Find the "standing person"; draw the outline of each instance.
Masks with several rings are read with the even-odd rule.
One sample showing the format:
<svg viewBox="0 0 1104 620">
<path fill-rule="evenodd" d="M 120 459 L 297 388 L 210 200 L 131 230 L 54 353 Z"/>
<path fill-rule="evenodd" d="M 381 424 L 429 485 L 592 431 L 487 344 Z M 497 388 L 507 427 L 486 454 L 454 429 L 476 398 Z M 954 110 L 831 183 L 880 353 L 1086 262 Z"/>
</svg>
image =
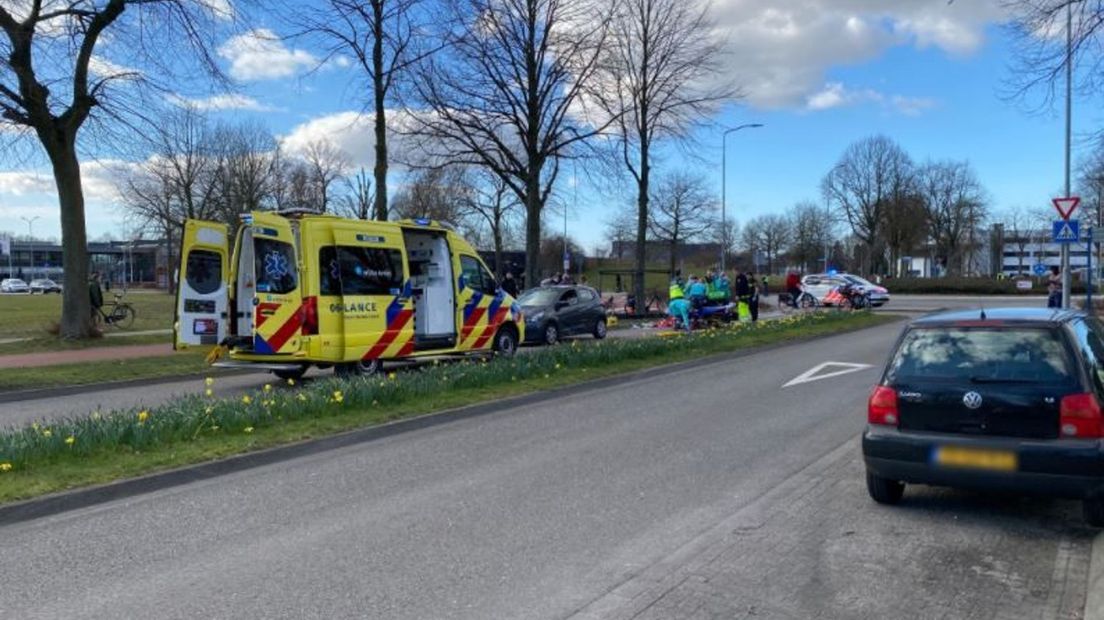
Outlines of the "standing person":
<svg viewBox="0 0 1104 620">
<path fill-rule="evenodd" d="M 100 275 L 98 271 L 94 271 L 89 282 L 89 288 L 90 304 L 92 308 L 92 317 L 95 319 L 103 305 L 103 293 L 100 284 Z"/>
<path fill-rule="evenodd" d="M 759 306 L 760 284 L 754 273 L 749 273 L 747 277 L 749 290 L 748 302 L 750 317 L 752 322 L 757 322 L 759 311 Z"/>
<path fill-rule="evenodd" d="M 747 307 L 750 296 L 750 287 L 747 275 L 743 272 L 738 272 L 735 279 L 734 294 L 737 305 L 737 316 L 738 320 L 742 319 L 741 315 L 741 307 Z"/>
<path fill-rule="evenodd" d="M 514 277 L 512 272 L 507 271 L 501 286 L 502 290 L 512 297 L 517 298 L 519 293 L 517 282 Z"/>
<path fill-rule="evenodd" d="M 790 304 L 795 310 L 798 306 L 798 299 L 801 293 L 800 282 L 800 277 L 797 272 L 792 271 L 787 274 L 784 285 L 786 290 L 790 297 Z"/>
<path fill-rule="evenodd" d="M 1048 278 L 1048 293 L 1047 308 L 1062 308 L 1062 281 L 1059 266 L 1051 266 L 1051 272 Z"/>
</svg>

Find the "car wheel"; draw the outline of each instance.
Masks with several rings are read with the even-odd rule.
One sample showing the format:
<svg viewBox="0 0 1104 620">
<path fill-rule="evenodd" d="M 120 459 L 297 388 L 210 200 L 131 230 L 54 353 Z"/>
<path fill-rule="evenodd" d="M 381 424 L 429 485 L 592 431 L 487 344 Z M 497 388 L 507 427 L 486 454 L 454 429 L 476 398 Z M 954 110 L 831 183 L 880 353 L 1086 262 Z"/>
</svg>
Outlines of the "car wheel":
<svg viewBox="0 0 1104 620">
<path fill-rule="evenodd" d="M 866 482 L 869 495 L 876 503 L 890 505 L 897 504 L 901 499 L 903 495 L 905 484 L 901 482 L 880 477 L 868 471 L 866 474 Z"/>
<path fill-rule="evenodd" d="M 553 322 L 549 322 L 545 327 L 543 341 L 547 345 L 555 345 L 559 340 L 559 333 L 558 326 Z"/>
<path fill-rule="evenodd" d="M 341 377 L 370 376 L 377 374 L 382 370 L 382 362 L 377 359 L 372 360 L 364 360 L 334 365 L 335 375 Z"/>
<path fill-rule="evenodd" d="M 515 331 L 510 328 L 503 328 L 496 334 L 493 349 L 496 354 L 505 357 L 511 357 L 516 354 L 518 347 L 518 337 Z"/>
<path fill-rule="evenodd" d="M 606 320 L 604 317 L 598 319 L 595 324 L 593 331 L 593 336 L 597 339 L 604 339 L 607 335 L 607 331 L 608 329 Z"/>
<path fill-rule="evenodd" d="M 306 373 L 309 367 L 308 365 L 304 364 L 294 369 L 278 370 L 273 370 L 273 374 L 277 377 L 285 381 L 290 380 L 299 381 Z"/>
<path fill-rule="evenodd" d="M 1083 500 L 1083 517 L 1085 522 L 1092 527 L 1104 527 L 1104 498 L 1097 497 Z"/>
</svg>

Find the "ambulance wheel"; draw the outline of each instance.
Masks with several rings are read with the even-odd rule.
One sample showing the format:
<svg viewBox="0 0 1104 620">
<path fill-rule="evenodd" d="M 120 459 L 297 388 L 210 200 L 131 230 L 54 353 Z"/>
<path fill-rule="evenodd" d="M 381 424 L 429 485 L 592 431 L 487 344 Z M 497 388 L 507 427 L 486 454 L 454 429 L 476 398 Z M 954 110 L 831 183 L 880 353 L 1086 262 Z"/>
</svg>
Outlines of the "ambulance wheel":
<svg viewBox="0 0 1104 620">
<path fill-rule="evenodd" d="M 600 340 L 605 338 L 607 334 L 607 324 L 605 318 L 599 318 L 596 322 L 592 333 L 595 338 Z"/>
<path fill-rule="evenodd" d="M 503 328 L 496 334 L 493 349 L 495 354 L 506 357 L 511 357 L 517 352 L 518 346 L 518 335 L 513 329 L 507 328 Z"/>
<path fill-rule="evenodd" d="M 273 374 L 277 377 L 285 381 L 290 380 L 299 381 L 304 376 L 308 369 L 308 366 L 304 364 L 294 369 L 277 370 L 273 370 Z"/>
<path fill-rule="evenodd" d="M 543 341 L 545 345 L 555 345 L 559 340 L 559 333 L 557 324 L 553 322 L 548 322 L 544 328 Z"/>
<path fill-rule="evenodd" d="M 382 368 L 382 362 L 377 359 L 373 360 L 363 360 L 356 362 L 345 363 L 335 365 L 335 374 L 342 377 L 365 376 L 369 376 L 374 375 L 380 372 Z"/>
</svg>

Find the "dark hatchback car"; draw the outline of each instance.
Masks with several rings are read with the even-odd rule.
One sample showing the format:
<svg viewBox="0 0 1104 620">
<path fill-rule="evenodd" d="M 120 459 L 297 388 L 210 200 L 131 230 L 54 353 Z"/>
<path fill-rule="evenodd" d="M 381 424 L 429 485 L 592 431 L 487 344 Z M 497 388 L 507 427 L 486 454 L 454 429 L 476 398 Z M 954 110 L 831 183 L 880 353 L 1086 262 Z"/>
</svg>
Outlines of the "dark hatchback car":
<svg viewBox="0 0 1104 620">
<path fill-rule="evenodd" d="M 530 343 L 554 344 L 563 336 L 590 334 L 599 339 L 605 338 L 607 331 L 606 314 L 597 291 L 589 287 L 568 285 L 535 288 L 525 291 L 517 300 L 525 320 L 525 342 Z"/>
<path fill-rule="evenodd" d="M 878 503 L 893 504 L 900 500 L 906 484 L 911 483 L 1056 496 L 1083 500 L 1084 520 L 1095 527 L 1104 526 L 1104 422 L 1100 405 L 1104 398 L 1104 324 L 1083 313 L 1039 308 L 944 313 L 915 320 L 906 329 L 868 403 L 868 424 L 862 442 L 869 495 Z"/>
</svg>

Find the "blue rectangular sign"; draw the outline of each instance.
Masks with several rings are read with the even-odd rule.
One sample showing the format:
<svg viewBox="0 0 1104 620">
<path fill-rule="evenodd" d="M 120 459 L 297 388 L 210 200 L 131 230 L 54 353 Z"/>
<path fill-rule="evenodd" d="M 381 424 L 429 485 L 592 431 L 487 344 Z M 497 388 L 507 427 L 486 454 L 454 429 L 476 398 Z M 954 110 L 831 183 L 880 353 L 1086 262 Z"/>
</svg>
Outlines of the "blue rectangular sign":
<svg viewBox="0 0 1104 620">
<path fill-rule="evenodd" d="M 1052 240 L 1056 243 L 1074 243 L 1080 241 L 1079 226 L 1079 220 L 1060 220 L 1053 221 L 1052 234 Z"/>
</svg>

